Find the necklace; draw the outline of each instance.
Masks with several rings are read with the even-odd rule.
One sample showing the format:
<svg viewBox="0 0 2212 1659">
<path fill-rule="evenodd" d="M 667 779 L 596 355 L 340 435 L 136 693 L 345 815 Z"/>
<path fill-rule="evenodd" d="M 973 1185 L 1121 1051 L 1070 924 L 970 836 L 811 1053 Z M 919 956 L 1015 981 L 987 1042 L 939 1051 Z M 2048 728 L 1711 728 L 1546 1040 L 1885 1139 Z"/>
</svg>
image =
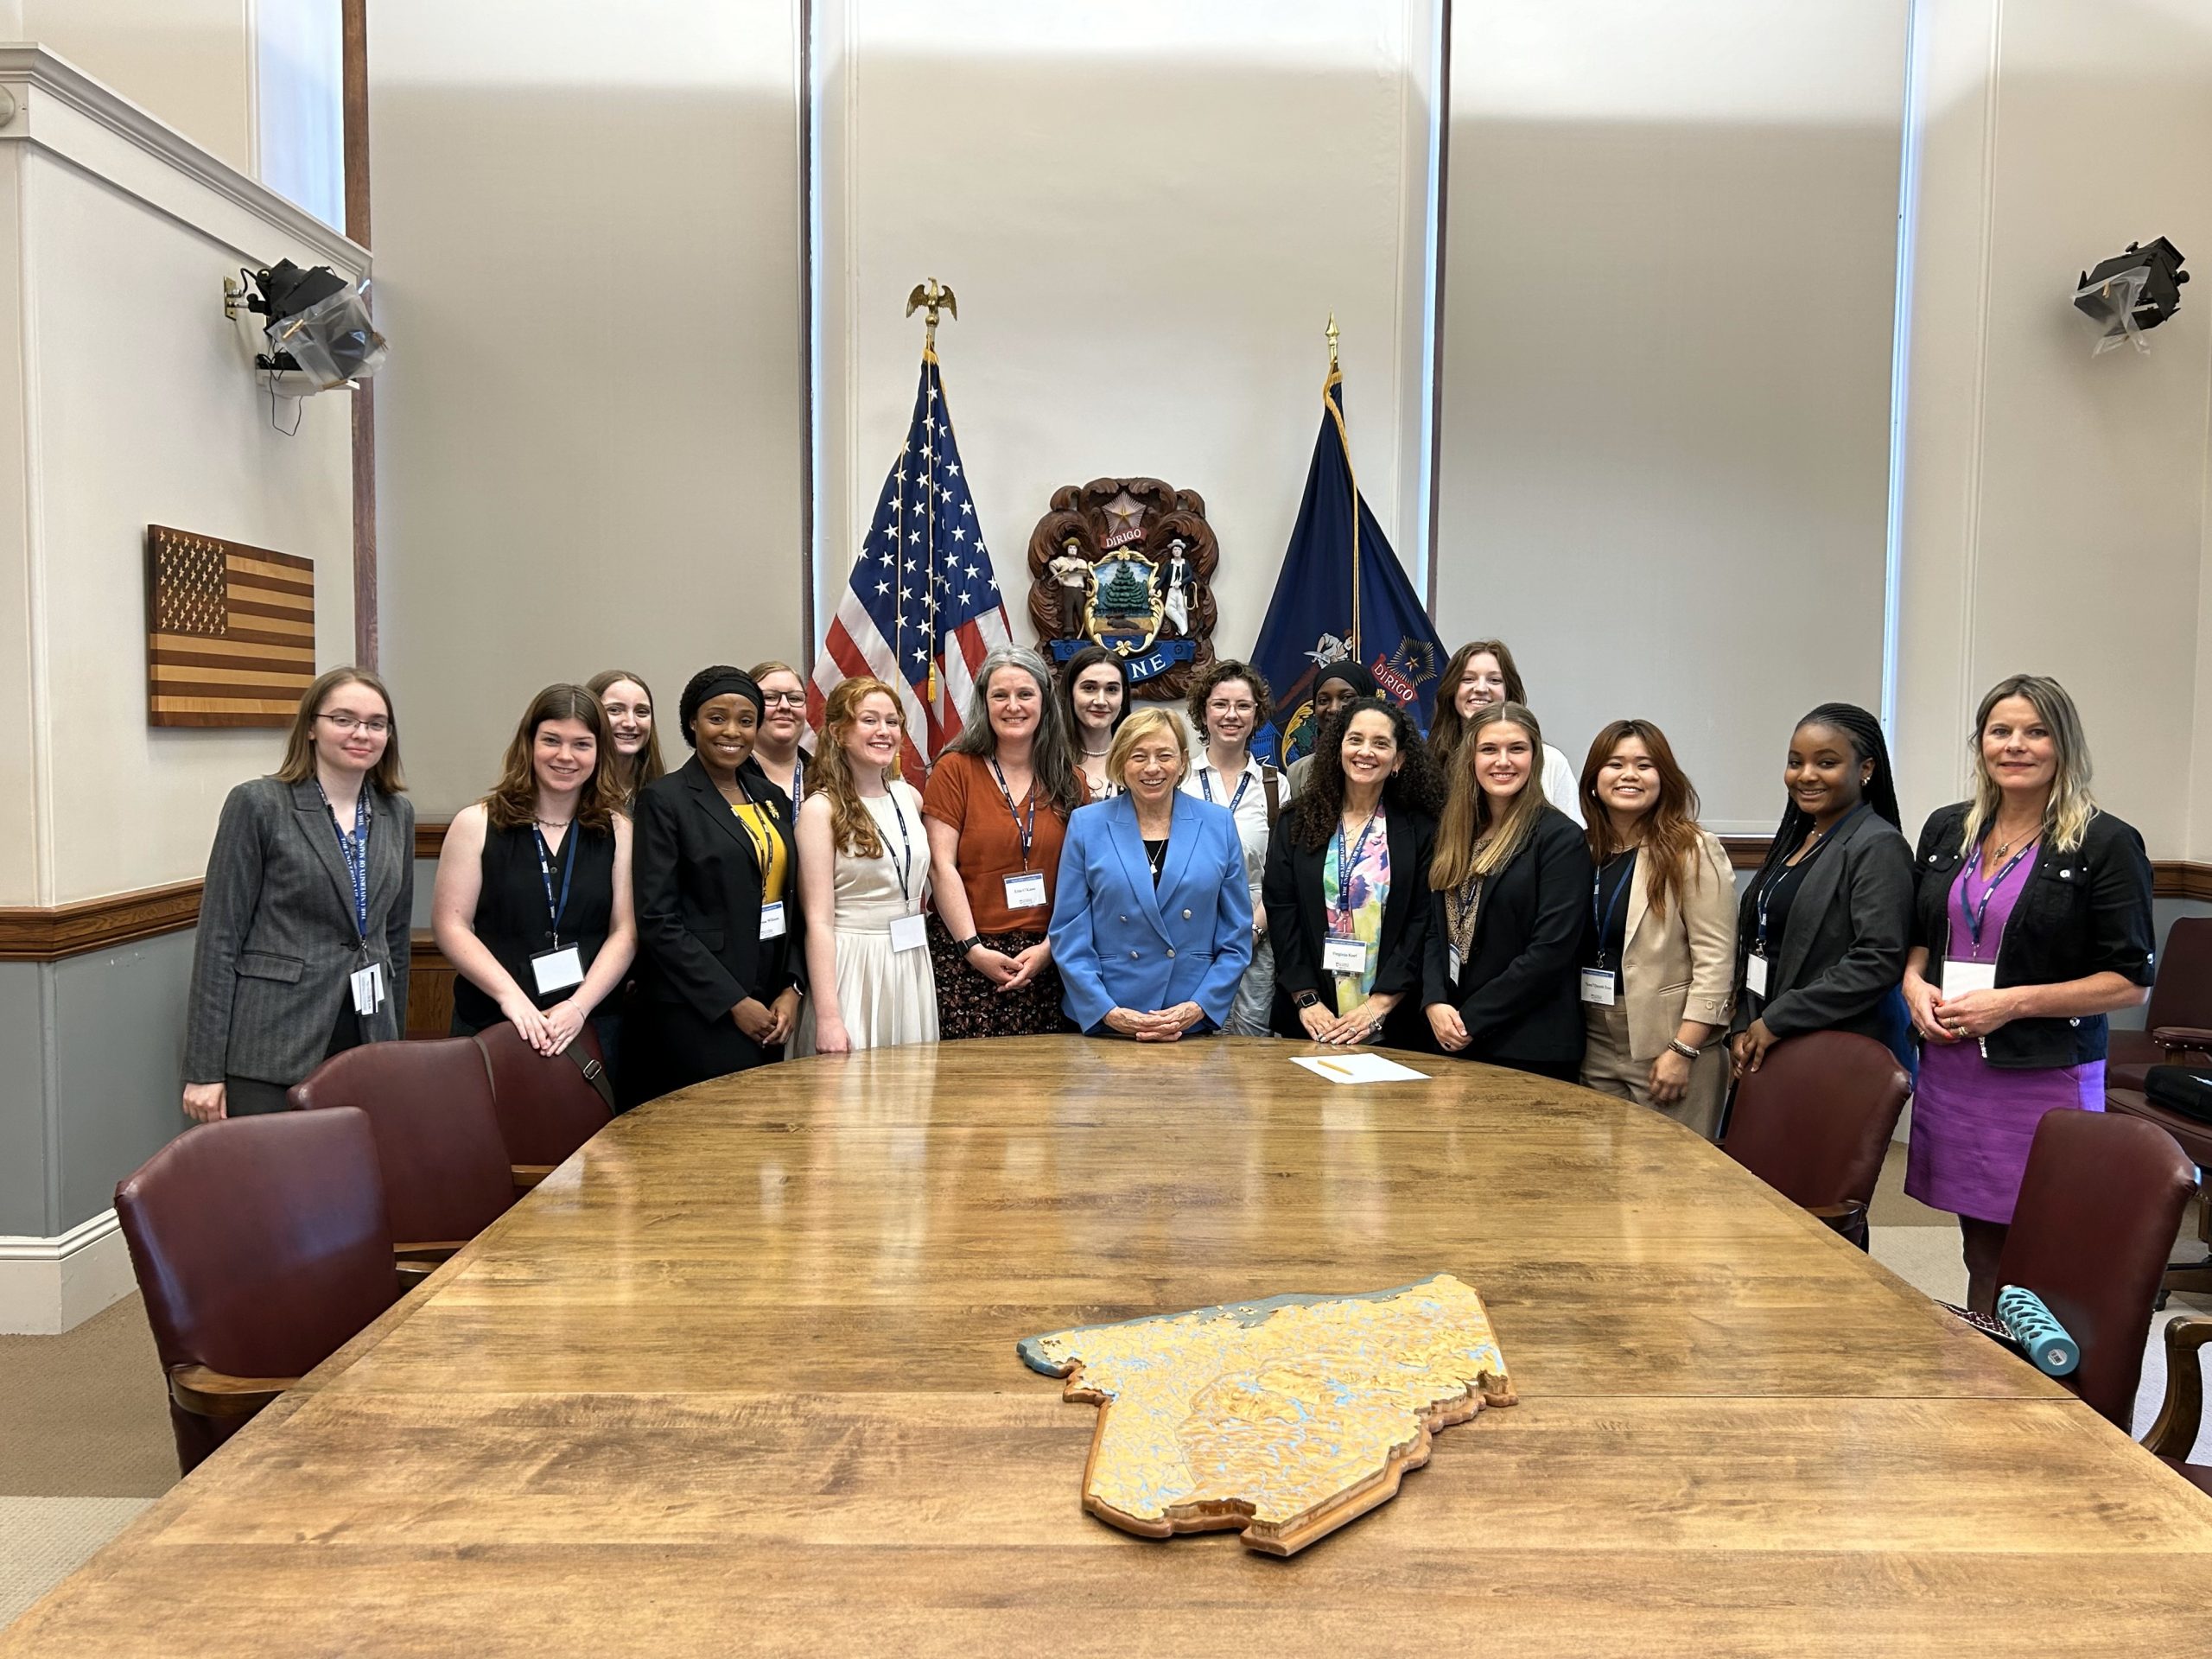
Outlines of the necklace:
<svg viewBox="0 0 2212 1659">
<path fill-rule="evenodd" d="M 1082 749 L 1081 753 L 1086 759 L 1103 759 L 1110 754 L 1110 744 L 1108 748 L 1094 750 L 1087 747 Z"/>
<path fill-rule="evenodd" d="M 1998 842 L 1993 851 L 1993 857 L 2001 862 L 2016 846 L 2022 846 L 2041 834 L 2042 825 L 2039 821 L 2029 829 Z M 1995 832 L 1996 826 L 1993 823 L 1992 831 Z"/>
</svg>

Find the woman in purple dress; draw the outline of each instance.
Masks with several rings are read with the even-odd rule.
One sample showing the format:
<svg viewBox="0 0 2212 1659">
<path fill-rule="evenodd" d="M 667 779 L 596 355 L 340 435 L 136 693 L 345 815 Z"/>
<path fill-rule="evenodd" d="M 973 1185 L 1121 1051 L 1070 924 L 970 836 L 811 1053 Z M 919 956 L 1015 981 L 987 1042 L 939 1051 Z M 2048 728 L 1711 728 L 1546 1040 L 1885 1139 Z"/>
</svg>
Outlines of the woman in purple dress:
<svg viewBox="0 0 2212 1659">
<path fill-rule="evenodd" d="M 1918 841 L 1914 931 L 1903 988 L 1923 1048 L 1913 1109 L 1906 1191 L 1923 1202 L 1959 1215 L 1972 1307 L 1988 1313 L 1999 1287 L 1993 1280 L 2037 1122 L 2052 1109 L 2102 1109 L 2108 1013 L 2143 1003 L 2153 976 L 2152 873 L 2138 831 L 2094 804 L 2088 752 L 2074 702 L 2055 679 L 2014 675 L 1984 696 L 1975 721 L 1974 798 L 1932 814 Z"/>
</svg>

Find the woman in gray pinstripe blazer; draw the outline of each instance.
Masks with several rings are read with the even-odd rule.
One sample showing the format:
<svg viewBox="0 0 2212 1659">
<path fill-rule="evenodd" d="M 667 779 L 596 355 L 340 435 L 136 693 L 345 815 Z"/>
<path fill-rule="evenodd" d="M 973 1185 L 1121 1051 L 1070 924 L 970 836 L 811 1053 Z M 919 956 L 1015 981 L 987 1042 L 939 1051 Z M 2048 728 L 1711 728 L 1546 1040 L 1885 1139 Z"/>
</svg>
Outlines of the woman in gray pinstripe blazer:
<svg viewBox="0 0 2212 1659">
<path fill-rule="evenodd" d="M 284 1109 L 285 1092 L 329 1055 L 365 1042 L 394 1039 L 404 1033 L 413 883 L 414 810 L 404 796 L 389 694 L 367 671 L 340 667 L 321 675 L 302 697 L 279 772 L 235 787 L 226 802 L 211 852 L 198 924 L 184 1056 L 183 1109 L 197 1122 Z"/>
</svg>

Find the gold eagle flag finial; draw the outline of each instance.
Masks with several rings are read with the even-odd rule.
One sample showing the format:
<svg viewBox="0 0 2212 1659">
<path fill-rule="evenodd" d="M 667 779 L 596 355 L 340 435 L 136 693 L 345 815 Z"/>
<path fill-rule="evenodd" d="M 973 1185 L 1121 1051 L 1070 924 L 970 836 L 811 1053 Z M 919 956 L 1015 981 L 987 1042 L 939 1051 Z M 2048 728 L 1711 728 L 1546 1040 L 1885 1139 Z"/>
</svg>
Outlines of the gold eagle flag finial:
<svg viewBox="0 0 2212 1659">
<path fill-rule="evenodd" d="M 932 276 L 924 283 L 916 285 L 909 295 L 905 313 L 910 318 L 918 308 L 925 310 L 925 353 L 933 356 L 940 308 L 957 321 L 957 301 L 954 291 Z"/>
</svg>

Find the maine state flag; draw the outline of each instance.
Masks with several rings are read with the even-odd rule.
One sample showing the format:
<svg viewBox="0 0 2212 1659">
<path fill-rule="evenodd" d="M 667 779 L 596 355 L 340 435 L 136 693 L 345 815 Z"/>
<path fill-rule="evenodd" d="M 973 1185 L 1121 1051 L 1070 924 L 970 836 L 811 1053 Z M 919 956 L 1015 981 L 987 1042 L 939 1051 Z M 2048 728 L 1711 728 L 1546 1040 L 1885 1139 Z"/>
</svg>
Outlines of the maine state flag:
<svg viewBox="0 0 2212 1659">
<path fill-rule="evenodd" d="M 1253 658 L 1273 691 L 1280 764 L 1310 752 L 1316 734 L 1311 694 L 1322 670 L 1350 658 L 1368 669 L 1384 694 L 1406 705 L 1424 733 L 1428 728 L 1444 655 L 1434 627 L 1362 496 L 1351 463 L 1338 367 L 1333 352 L 1324 389 L 1324 412 L 1300 508 Z"/>
</svg>

